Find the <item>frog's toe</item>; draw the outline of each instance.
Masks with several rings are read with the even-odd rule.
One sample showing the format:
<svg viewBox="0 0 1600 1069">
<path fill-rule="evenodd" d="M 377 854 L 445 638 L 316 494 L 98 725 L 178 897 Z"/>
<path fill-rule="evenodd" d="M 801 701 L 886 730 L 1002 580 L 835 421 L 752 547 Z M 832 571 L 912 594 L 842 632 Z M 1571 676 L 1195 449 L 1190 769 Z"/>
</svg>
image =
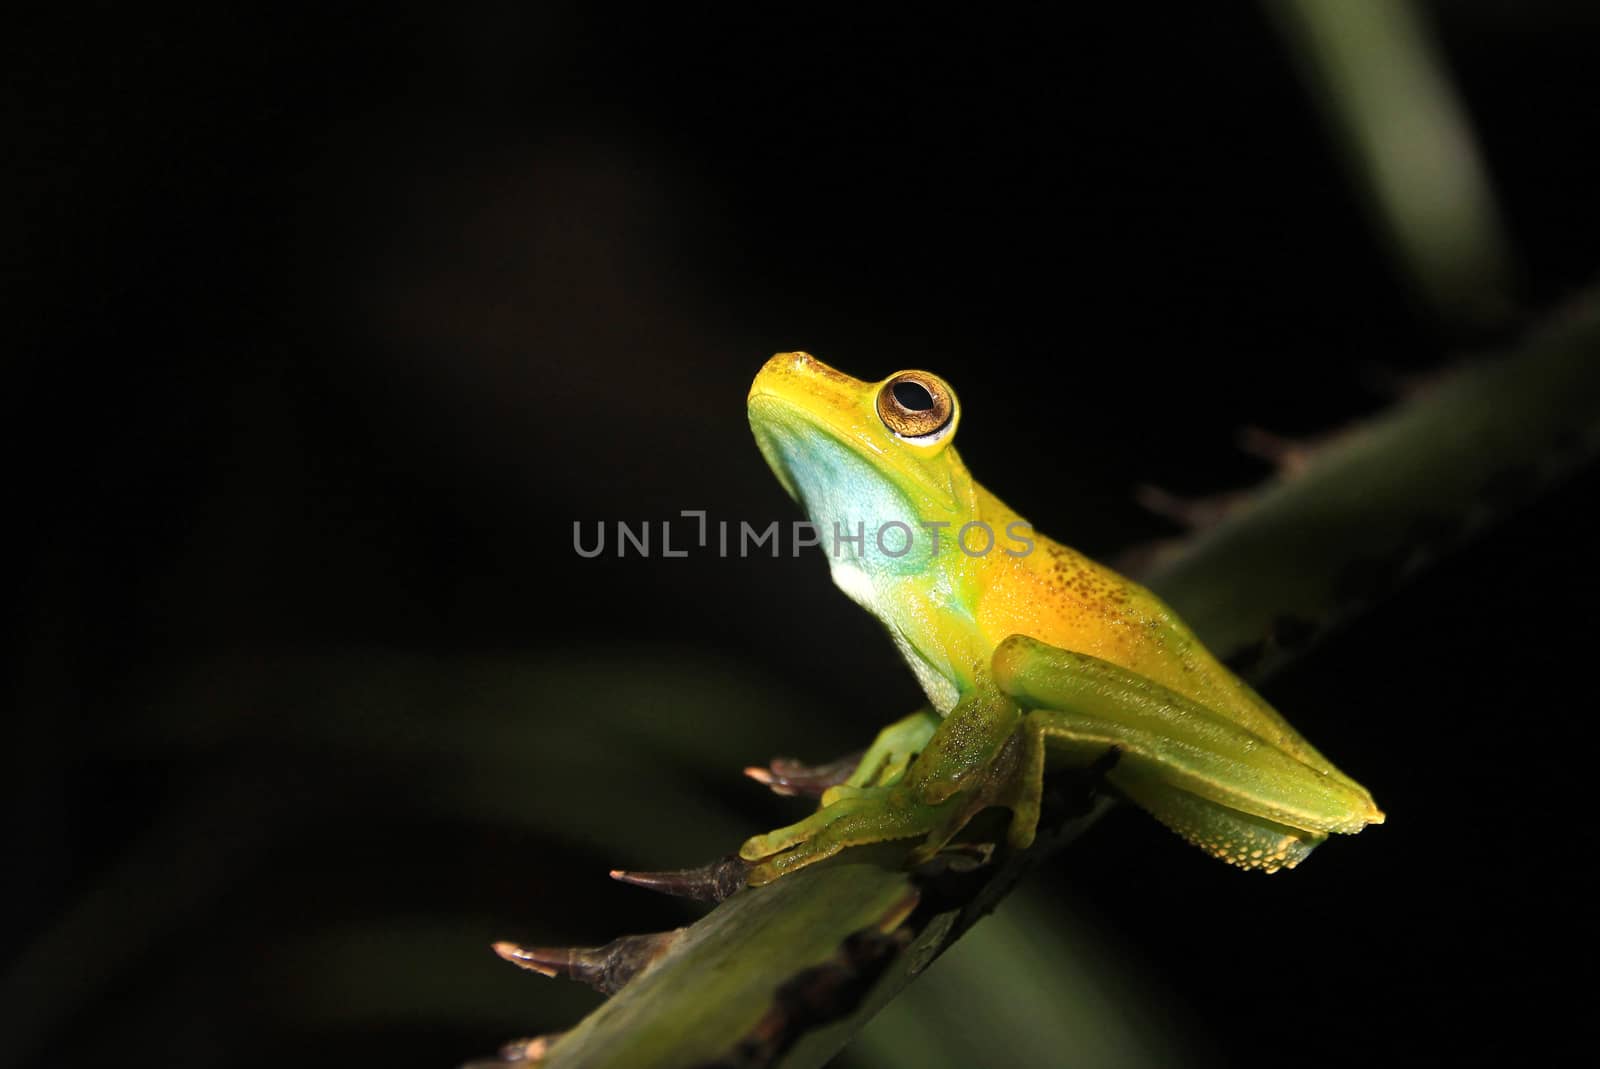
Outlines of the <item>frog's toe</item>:
<svg viewBox="0 0 1600 1069">
<path fill-rule="evenodd" d="M 750 837 L 742 845 L 739 852 L 740 857 L 747 861 L 757 861 L 812 841 L 842 815 L 844 802 L 824 806 L 803 820 L 767 833 Z"/>
<path fill-rule="evenodd" d="M 821 797 L 821 805 L 826 808 L 837 802 L 853 798 L 857 798 L 872 793 L 872 788 L 861 787 L 844 784 L 840 784 L 829 788 Z"/>
<path fill-rule="evenodd" d="M 805 840 L 807 834 L 803 829 L 805 821 L 767 833 L 750 837 L 740 846 L 739 857 L 748 862 L 768 857 Z"/>
<path fill-rule="evenodd" d="M 943 824 L 941 810 L 917 804 L 908 792 L 892 789 L 865 789 L 850 792 L 797 824 L 748 839 L 739 852 L 746 861 L 760 862 L 751 874 L 750 884 L 757 886 L 827 858 L 847 847 L 941 833 Z M 942 834 L 940 844 L 949 837 Z"/>
<path fill-rule="evenodd" d="M 955 796 L 946 804 L 926 810 L 930 819 L 925 823 L 926 838 L 911 852 L 909 860 L 911 865 L 921 865 L 931 860 L 948 846 L 953 838 L 964 828 L 974 815 L 989 803 L 983 797 Z"/>
<path fill-rule="evenodd" d="M 800 844 L 766 859 L 752 868 L 748 880 L 749 886 L 758 887 L 771 882 L 787 874 L 829 858 L 843 849 L 843 844 L 824 840 L 819 837 Z"/>
</svg>

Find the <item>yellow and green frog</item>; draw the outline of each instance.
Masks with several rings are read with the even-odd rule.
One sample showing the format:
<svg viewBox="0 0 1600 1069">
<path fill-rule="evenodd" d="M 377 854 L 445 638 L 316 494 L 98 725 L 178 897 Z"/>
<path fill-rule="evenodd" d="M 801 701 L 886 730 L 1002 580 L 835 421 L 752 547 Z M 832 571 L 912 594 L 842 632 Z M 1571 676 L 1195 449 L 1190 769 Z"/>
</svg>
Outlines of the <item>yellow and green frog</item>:
<svg viewBox="0 0 1600 1069">
<path fill-rule="evenodd" d="M 1149 590 L 1039 533 L 972 477 L 953 446 L 962 412 L 952 387 L 928 371 L 902 371 L 876 383 L 857 380 L 800 351 L 775 355 L 761 369 L 748 394 L 749 420 L 765 460 L 820 533 L 836 585 L 881 621 L 922 686 L 929 704 L 882 730 L 848 778 L 826 790 L 819 810 L 796 824 L 748 839 L 740 850 L 758 886 L 854 845 L 915 839 L 911 861 L 930 858 L 984 808 L 1010 809 L 1009 842 L 1022 849 L 1035 838 L 1046 766 L 1112 761 L 1104 776 L 1114 789 L 1201 849 L 1238 866 L 1270 872 L 1296 865 L 1331 833 L 1354 833 L 1385 818 L 1366 789 L 1337 769 L 1260 696 L 1214 657 L 1176 614 Z"/>
</svg>

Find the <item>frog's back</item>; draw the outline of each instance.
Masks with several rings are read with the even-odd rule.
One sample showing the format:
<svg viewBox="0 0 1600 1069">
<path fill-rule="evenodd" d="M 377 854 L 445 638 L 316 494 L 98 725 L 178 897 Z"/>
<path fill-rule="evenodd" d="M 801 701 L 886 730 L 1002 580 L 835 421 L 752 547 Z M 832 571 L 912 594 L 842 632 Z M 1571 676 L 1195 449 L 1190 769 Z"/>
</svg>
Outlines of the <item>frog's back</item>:
<svg viewBox="0 0 1600 1069">
<path fill-rule="evenodd" d="M 1183 621 L 1151 591 L 1082 554 L 1035 532 L 1033 550 L 1022 556 L 991 560 L 976 618 L 988 641 L 995 645 L 1012 634 L 1022 634 L 1057 647 L 1102 658 L 1148 678 L 1223 715 L 1316 768 L 1338 772 L 1266 702 L 1211 654 Z"/>
</svg>

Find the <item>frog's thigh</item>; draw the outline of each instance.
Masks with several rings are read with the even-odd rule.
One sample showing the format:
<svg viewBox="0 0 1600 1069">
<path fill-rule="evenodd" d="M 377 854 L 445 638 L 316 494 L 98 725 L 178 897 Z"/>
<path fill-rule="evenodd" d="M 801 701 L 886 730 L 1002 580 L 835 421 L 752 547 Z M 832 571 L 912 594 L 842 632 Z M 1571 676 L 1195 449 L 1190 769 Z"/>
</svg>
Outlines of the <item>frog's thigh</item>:
<svg viewBox="0 0 1600 1069">
<path fill-rule="evenodd" d="M 1258 747 L 1248 738 L 1233 738 L 1226 723 L 1193 703 L 1111 663 L 1013 635 L 997 649 L 993 667 L 997 686 L 1031 710 L 1023 720 L 1024 767 L 1014 808 L 1013 841 L 1023 845 L 1032 838 L 1046 751 L 1086 764 L 1113 749 L 1121 756 L 1107 777 L 1123 793 L 1183 837 L 1216 856 L 1243 867 L 1272 870 L 1295 865 L 1326 837 L 1326 828 L 1302 813 L 1302 791 L 1293 786 L 1274 798 L 1268 776 L 1246 781 L 1244 790 L 1235 790 L 1222 777 L 1227 770 L 1237 775 L 1237 751 L 1255 753 Z M 1294 824 L 1273 818 L 1281 812 L 1294 814 Z"/>
</svg>

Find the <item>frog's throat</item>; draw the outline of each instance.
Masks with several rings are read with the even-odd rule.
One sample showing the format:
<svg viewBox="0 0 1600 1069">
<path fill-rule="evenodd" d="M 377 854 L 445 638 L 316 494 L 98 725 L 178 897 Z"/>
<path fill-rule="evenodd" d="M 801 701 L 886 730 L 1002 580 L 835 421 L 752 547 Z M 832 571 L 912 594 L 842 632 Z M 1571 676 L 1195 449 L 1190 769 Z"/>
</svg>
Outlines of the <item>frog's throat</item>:
<svg viewBox="0 0 1600 1069">
<path fill-rule="evenodd" d="M 749 401 L 749 421 L 764 458 L 791 497 L 804 504 L 806 498 L 816 499 L 817 481 L 829 472 L 839 473 L 846 465 L 841 458 L 852 458 L 860 467 L 859 485 L 875 481 L 894 487 L 912 505 L 911 512 L 945 520 L 971 502 L 971 492 L 962 482 L 971 480 L 951 446 L 932 457 L 922 457 L 892 436 L 840 425 L 819 417 L 776 393 L 755 393 Z"/>
<path fill-rule="evenodd" d="M 827 532 L 836 519 L 853 529 L 857 522 L 898 520 L 915 526 L 922 522 L 950 522 L 958 518 L 971 495 L 961 484 L 966 471 L 951 451 L 932 463 L 916 461 L 899 463 L 791 410 L 784 413 L 793 419 L 752 418 L 752 426 L 759 449 L 786 492 L 804 508 L 811 520 Z"/>
</svg>

